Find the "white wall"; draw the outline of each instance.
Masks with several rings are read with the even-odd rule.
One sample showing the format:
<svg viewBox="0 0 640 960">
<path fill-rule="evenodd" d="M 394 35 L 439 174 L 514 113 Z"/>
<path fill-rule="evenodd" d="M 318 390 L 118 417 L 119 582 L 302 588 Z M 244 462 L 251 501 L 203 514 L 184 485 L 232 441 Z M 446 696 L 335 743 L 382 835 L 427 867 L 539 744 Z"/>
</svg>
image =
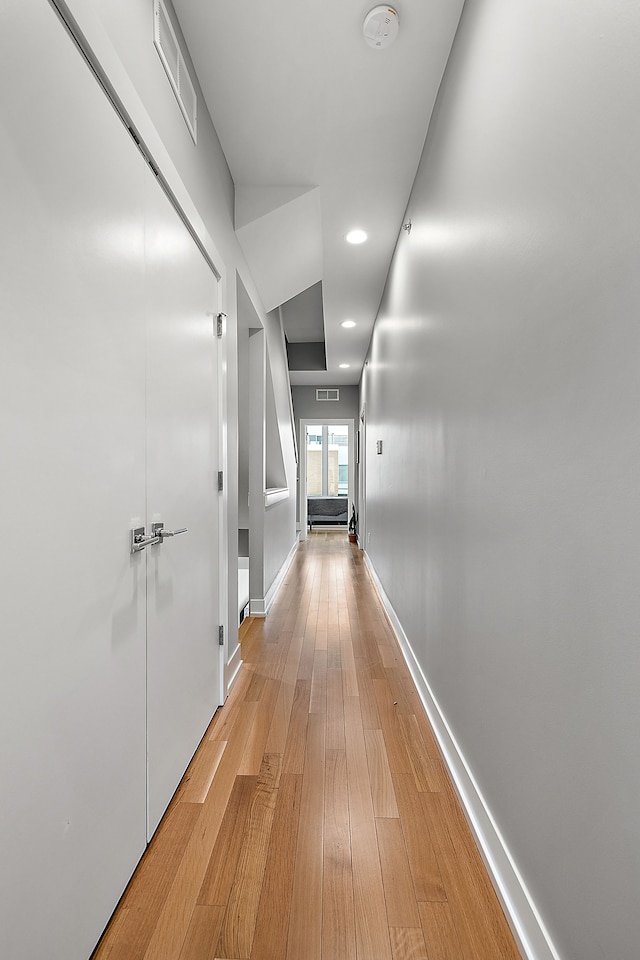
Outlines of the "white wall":
<svg viewBox="0 0 640 960">
<path fill-rule="evenodd" d="M 263 616 L 267 613 L 279 581 L 296 543 L 295 510 L 295 461 L 288 389 L 288 371 L 283 347 L 284 339 L 277 312 L 268 315 L 265 329 L 251 329 L 248 343 L 249 411 L 249 542 L 251 615 Z M 281 489 L 287 488 L 290 495 L 265 507 L 265 496 L 268 486 L 267 461 L 267 444 L 273 445 L 272 459 L 279 457 L 284 475 L 280 485 Z"/>
<path fill-rule="evenodd" d="M 634 960 L 640 939 L 640 765 L 638 761 L 640 633 L 640 420 L 640 275 L 637 262 L 640 245 L 640 112 L 640 6 L 619 0 L 519 0 L 467 0 L 408 209 L 413 231 L 401 235 L 374 334 L 362 388 L 368 412 L 367 511 L 370 557 L 425 674 L 563 959 L 568 960 Z M 383 439 L 383 455 L 375 455 L 375 439 Z"/>
<path fill-rule="evenodd" d="M 276 578 L 296 542 L 296 465 L 291 414 L 289 373 L 287 363 L 284 336 L 277 309 L 267 315 L 265 327 L 267 354 L 267 361 L 270 366 L 280 443 L 285 472 L 286 485 L 289 491 L 289 497 L 266 508 L 264 535 L 264 574 L 265 596 L 273 585 Z"/>
<path fill-rule="evenodd" d="M 297 434 L 299 437 L 299 426 L 300 420 L 311 420 L 317 416 L 317 423 L 323 423 L 328 418 L 335 419 L 340 417 L 357 420 L 359 413 L 359 390 L 357 385 L 343 385 L 339 387 L 340 397 L 338 401 L 316 401 L 316 386 L 298 386 L 292 386 L 292 395 Z"/>
<path fill-rule="evenodd" d="M 238 528 L 249 529 L 249 508 L 248 504 L 249 490 L 250 421 L 249 388 L 250 384 L 249 369 L 249 328 L 259 326 L 258 317 L 241 281 L 238 284 L 238 449 Z"/>
<path fill-rule="evenodd" d="M 198 85 L 198 143 L 193 143 L 153 43 L 153 4 L 148 0 L 68 0 L 68 5 L 101 66 L 105 71 L 144 139 L 151 148 L 163 174 L 184 206 L 193 226 L 211 250 L 216 266 L 222 271 L 223 301 L 222 308 L 228 315 L 225 366 L 227 381 L 225 395 L 227 407 L 224 421 L 227 482 L 225 492 L 225 506 L 228 534 L 228 566 L 232 574 L 228 580 L 228 658 L 237 657 L 237 642 L 233 631 L 237 620 L 237 585 L 235 573 L 237 562 L 238 494 L 235 479 L 238 475 L 237 287 L 236 276 L 240 278 L 261 324 L 266 323 L 265 313 L 234 230 L 234 186 L 225 158 Z M 286 365 L 283 343 L 274 340 L 270 356 L 276 365 Z M 166 2 L 179 37 L 180 28 L 170 3 Z"/>
<path fill-rule="evenodd" d="M 208 230 L 214 237 L 222 258 L 229 268 L 238 262 L 240 255 L 233 228 L 234 204 L 234 185 L 224 154 L 205 105 L 201 90 L 198 85 L 198 143 L 194 145 L 153 42 L 153 0 L 68 0 L 69 7 L 83 26 L 87 8 L 92 8 L 113 46 L 136 90 Z M 182 52 L 187 52 L 170 0 L 165 1 L 175 29 L 182 42 Z M 192 80 L 197 80 L 193 66 L 189 63 Z"/>
</svg>

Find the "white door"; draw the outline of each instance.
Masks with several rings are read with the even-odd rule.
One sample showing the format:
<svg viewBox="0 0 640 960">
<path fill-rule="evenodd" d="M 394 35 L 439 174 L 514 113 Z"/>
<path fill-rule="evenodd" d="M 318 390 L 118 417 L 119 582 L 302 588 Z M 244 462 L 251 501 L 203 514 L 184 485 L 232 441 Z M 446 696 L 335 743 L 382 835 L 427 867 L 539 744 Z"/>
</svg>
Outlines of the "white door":
<svg viewBox="0 0 640 960">
<path fill-rule="evenodd" d="M 0 513 L 0 957 L 15 960 L 87 960 L 144 849 L 148 824 L 157 820 L 218 701 L 216 618 L 217 544 L 215 473 L 215 349 L 210 312 L 217 310 L 216 281 L 49 4 L 36 0 L 3 0 L 0 48 Z M 170 529 L 187 525 L 189 532 L 131 556 L 128 530 L 159 519 Z"/>
<path fill-rule="evenodd" d="M 147 532 L 160 521 L 168 533 L 158 545 L 146 549 L 147 575 L 147 739 L 148 761 L 148 833 L 151 837 L 220 699 L 220 651 L 216 616 L 218 601 L 217 389 L 217 348 L 214 319 L 218 301 L 217 280 L 167 200 L 152 182 L 155 201 L 147 218 L 146 243 L 147 290 Z"/>
<path fill-rule="evenodd" d="M 145 518 L 145 461 L 144 190 L 149 171 L 49 5 L 38 0 L 3 0 L 0 54 L 0 514 L 0 957 L 12 960 L 85 960 L 145 847 L 145 582 L 143 566 L 129 554 L 128 531 L 134 518 Z"/>
</svg>

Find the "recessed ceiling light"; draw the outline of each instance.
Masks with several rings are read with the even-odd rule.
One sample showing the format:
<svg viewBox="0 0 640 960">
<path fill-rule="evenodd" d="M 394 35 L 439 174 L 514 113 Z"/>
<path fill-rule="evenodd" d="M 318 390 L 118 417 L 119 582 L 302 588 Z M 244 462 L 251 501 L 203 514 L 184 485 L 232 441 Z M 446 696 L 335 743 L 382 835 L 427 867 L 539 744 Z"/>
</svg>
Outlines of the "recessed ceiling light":
<svg viewBox="0 0 640 960">
<path fill-rule="evenodd" d="M 345 328 L 352 328 L 356 326 L 356 322 L 352 320 L 348 319 L 341 323 L 341 326 Z"/>
<path fill-rule="evenodd" d="M 350 364 L 346 363 L 342 363 L 338 366 L 342 369 L 346 369 L 350 367 Z"/>
<path fill-rule="evenodd" d="M 361 244 L 367 240 L 367 234 L 364 230 L 358 229 L 354 229 L 349 232 L 346 237 L 347 242 L 354 244 Z"/>
</svg>

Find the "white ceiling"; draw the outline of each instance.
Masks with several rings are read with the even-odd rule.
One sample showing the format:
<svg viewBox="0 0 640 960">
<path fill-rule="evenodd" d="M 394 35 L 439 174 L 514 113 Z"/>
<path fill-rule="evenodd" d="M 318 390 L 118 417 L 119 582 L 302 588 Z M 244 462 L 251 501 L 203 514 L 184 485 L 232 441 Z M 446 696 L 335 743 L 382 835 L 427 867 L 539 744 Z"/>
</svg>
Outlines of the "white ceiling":
<svg viewBox="0 0 640 960">
<path fill-rule="evenodd" d="M 371 49 L 364 41 L 361 23 L 375 3 L 329 0 L 173 0 L 215 126 L 236 186 L 236 230 L 266 309 L 271 310 L 322 280 L 328 372 L 292 372 L 291 383 L 329 385 L 358 382 L 442 74 L 451 48 L 464 0 L 402 0 L 396 4 L 401 29 L 395 44 L 386 50 Z M 368 231 L 369 241 L 356 247 L 346 243 L 343 237 L 354 226 Z M 358 326 L 345 330 L 339 324 L 350 317 Z M 337 368 L 343 362 L 352 364 L 347 371 Z"/>
</svg>

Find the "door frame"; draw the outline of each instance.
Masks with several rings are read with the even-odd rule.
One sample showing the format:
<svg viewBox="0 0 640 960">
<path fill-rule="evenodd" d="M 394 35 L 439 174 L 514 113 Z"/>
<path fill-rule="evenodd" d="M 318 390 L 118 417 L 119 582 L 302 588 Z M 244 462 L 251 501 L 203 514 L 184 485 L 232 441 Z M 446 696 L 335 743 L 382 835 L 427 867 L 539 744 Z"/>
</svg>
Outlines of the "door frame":
<svg viewBox="0 0 640 960">
<path fill-rule="evenodd" d="M 359 418 L 359 455 L 357 468 L 358 470 L 358 500 L 357 504 L 358 524 L 358 546 L 362 549 L 366 549 L 367 528 L 366 517 L 366 408 L 366 402 L 363 402 Z"/>
<path fill-rule="evenodd" d="M 229 381 L 227 373 L 228 369 L 228 335 L 226 306 L 226 277 L 224 272 L 218 275 L 216 312 L 213 317 L 215 348 L 214 370 L 216 377 L 218 422 L 217 429 L 217 469 L 222 472 L 223 483 L 222 490 L 218 492 L 218 623 L 223 631 L 224 642 L 219 645 L 219 681 L 217 693 L 217 705 L 221 706 L 225 703 L 228 686 L 227 679 L 227 652 L 230 643 L 229 630 L 229 538 L 228 519 L 229 515 L 228 472 L 228 416 L 229 408 L 228 395 Z M 221 336 L 217 336 L 219 316 L 221 320 Z M 217 485 L 218 477 L 214 476 L 211 481 Z M 214 638 L 214 642 L 219 642 L 219 638 Z"/>
<path fill-rule="evenodd" d="M 307 540 L 307 496 L 306 492 L 307 472 L 307 460 L 306 433 L 308 425 L 317 424 L 332 426 L 341 425 L 348 425 L 348 445 L 349 457 L 347 510 L 349 514 L 349 504 L 355 502 L 355 439 L 354 435 L 355 427 L 355 422 L 353 418 L 341 417 L 336 418 L 317 417 L 313 418 L 300 419 L 299 465 L 299 490 L 300 502 L 299 506 L 300 522 L 299 541 Z"/>
</svg>

